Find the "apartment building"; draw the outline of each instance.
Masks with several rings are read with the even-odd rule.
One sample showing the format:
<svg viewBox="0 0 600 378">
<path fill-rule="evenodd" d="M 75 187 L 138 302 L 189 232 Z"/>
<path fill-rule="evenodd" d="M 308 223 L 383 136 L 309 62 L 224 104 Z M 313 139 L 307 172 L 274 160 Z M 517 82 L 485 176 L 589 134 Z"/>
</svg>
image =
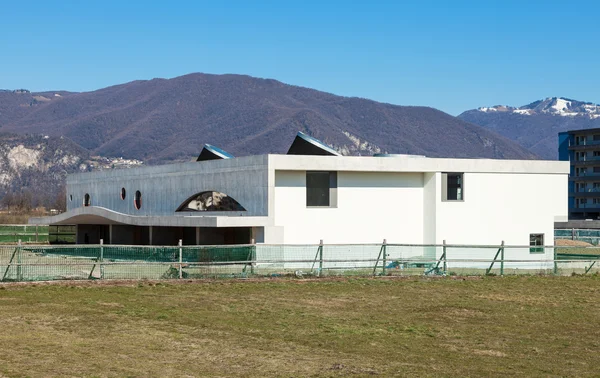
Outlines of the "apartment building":
<svg viewBox="0 0 600 378">
<path fill-rule="evenodd" d="M 600 219 L 600 128 L 595 129 L 575 130 L 559 133 L 559 160 L 566 161 L 570 161 L 570 171 L 568 188 L 569 198 L 568 204 L 569 208 L 569 219 L 573 220 L 584 219 L 589 219 L 596 220 Z"/>
</svg>

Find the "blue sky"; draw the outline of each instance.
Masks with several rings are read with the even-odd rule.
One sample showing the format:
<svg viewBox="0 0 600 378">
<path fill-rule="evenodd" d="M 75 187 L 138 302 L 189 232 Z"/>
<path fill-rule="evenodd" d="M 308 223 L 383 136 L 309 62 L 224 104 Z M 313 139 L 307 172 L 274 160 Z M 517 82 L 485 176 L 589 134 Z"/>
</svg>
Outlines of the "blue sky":
<svg viewBox="0 0 600 378">
<path fill-rule="evenodd" d="M 313 88 L 341 95 L 362 97 L 395 104 L 431 106 L 455 115 L 470 108 L 500 104 L 523 105 L 543 97 L 560 96 L 600 103 L 600 41 L 600 2 L 594 1 L 363 1 L 162 1 L 33 1 L 3 0 L 0 9 L 0 88 L 11 89 L 87 91 L 138 79 L 169 78 L 193 72 L 246 74 Z"/>
</svg>

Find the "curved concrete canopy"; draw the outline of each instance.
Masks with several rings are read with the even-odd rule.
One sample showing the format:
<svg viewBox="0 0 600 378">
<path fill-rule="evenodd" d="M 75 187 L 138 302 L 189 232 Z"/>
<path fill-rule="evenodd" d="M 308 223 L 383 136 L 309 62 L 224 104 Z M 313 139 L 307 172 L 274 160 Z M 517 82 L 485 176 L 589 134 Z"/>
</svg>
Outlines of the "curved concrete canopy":
<svg viewBox="0 0 600 378">
<path fill-rule="evenodd" d="M 256 217 L 240 216 L 240 212 L 218 212 L 218 215 L 208 214 L 201 215 L 181 213 L 171 216 L 134 216 L 120 213 L 101 207 L 90 206 L 88 207 L 80 207 L 58 215 L 49 217 L 29 218 L 29 224 L 48 225 L 98 224 L 113 224 L 143 226 L 186 227 L 241 227 L 266 226 L 268 223 L 268 217 Z"/>
</svg>

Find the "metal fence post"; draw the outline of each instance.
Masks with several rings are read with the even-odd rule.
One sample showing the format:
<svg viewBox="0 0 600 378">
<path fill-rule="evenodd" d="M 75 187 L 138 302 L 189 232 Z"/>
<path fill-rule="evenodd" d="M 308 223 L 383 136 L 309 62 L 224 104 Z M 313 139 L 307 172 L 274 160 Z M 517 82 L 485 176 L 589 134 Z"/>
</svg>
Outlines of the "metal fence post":
<svg viewBox="0 0 600 378">
<path fill-rule="evenodd" d="M 556 248 L 553 248 L 553 261 L 553 271 L 554 275 L 558 275 L 558 270 L 557 257 L 557 253 Z"/>
<path fill-rule="evenodd" d="M 22 271 L 22 265 L 21 267 L 22 261 L 22 244 L 21 239 L 18 239 L 17 254 L 17 281 L 22 281 L 23 276 Z"/>
<path fill-rule="evenodd" d="M 443 274 L 446 275 L 447 273 L 447 253 L 446 240 L 443 240 Z"/>
<path fill-rule="evenodd" d="M 504 239 L 501 243 L 501 258 L 500 271 L 500 275 L 503 276 L 504 274 L 504 261 L 505 257 L 504 256 L 504 246 L 505 244 Z"/>
<path fill-rule="evenodd" d="M 386 252 L 387 242 L 385 238 L 383 241 L 382 249 L 383 249 L 383 263 L 382 272 L 384 277 L 386 274 L 386 266 L 387 262 L 386 258 L 387 258 Z"/>
<path fill-rule="evenodd" d="M 572 228 L 572 240 L 575 240 L 575 228 Z"/>
<path fill-rule="evenodd" d="M 180 274 L 178 275 L 180 280 L 181 279 L 183 278 L 182 269 L 182 240 L 180 239 L 178 243 L 179 249 L 179 268 L 178 272 Z"/>
<path fill-rule="evenodd" d="M 102 266 L 104 248 L 103 245 L 104 245 L 103 240 L 104 239 L 100 239 L 100 247 L 99 260 L 100 278 L 101 280 L 103 277 L 103 264 Z"/>
<path fill-rule="evenodd" d="M 323 275 L 322 274 L 323 264 L 323 241 L 321 238 L 319 246 L 319 276 Z"/>
</svg>

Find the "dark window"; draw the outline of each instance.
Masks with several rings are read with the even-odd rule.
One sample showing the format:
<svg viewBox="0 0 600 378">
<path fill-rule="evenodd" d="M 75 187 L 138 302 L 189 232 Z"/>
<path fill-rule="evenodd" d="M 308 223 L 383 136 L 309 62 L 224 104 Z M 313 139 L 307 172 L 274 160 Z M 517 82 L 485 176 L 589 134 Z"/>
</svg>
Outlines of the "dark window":
<svg viewBox="0 0 600 378">
<path fill-rule="evenodd" d="M 207 191 L 196 194 L 189 198 L 177 208 L 176 212 L 199 211 L 246 211 L 245 208 L 234 199 L 223 193 L 212 191 Z"/>
<path fill-rule="evenodd" d="M 337 176 L 336 172 L 306 172 L 307 206 L 324 207 L 332 206 L 335 201 L 332 201 L 332 189 L 337 189 Z"/>
<path fill-rule="evenodd" d="M 84 206 L 90 206 L 91 200 L 91 198 L 89 194 L 87 192 L 84 197 Z"/>
<path fill-rule="evenodd" d="M 126 190 L 125 188 L 121 188 L 121 191 L 120 196 L 122 200 L 125 200 L 126 196 Z"/>
<path fill-rule="evenodd" d="M 600 140 L 600 135 L 596 134 L 597 135 L 593 135 L 593 140 L 596 141 Z"/>
<path fill-rule="evenodd" d="M 69 198 L 71 202 L 73 199 L 72 193 L 70 196 L 69 194 Z"/>
<path fill-rule="evenodd" d="M 134 205 L 134 206 L 138 211 L 141 207 L 142 203 L 142 198 L 141 193 L 139 190 L 135 192 Z"/>
<path fill-rule="evenodd" d="M 464 201 L 464 190 L 463 173 L 442 173 L 442 182 L 443 186 L 442 195 L 442 199 L 446 201 Z"/>
<path fill-rule="evenodd" d="M 544 241 L 544 234 L 530 234 L 530 246 L 542 246 L 543 247 L 540 247 L 532 248 L 530 247 L 530 253 L 544 253 L 544 247 L 543 249 Z"/>
</svg>

